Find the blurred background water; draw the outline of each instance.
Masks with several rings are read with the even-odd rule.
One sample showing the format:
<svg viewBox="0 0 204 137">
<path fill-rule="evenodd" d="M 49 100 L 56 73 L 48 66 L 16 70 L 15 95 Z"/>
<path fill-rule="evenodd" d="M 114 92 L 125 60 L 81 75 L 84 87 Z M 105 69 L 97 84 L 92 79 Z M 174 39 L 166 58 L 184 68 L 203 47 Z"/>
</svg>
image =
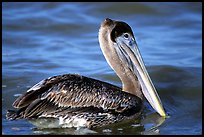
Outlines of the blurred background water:
<svg viewBox="0 0 204 137">
<path fill-rule="evenodd" d="M 2 105 L 2 134 L 104 134 L 202 134 L 202 128 L 202 62 L 202 3 L 168 3 L 164 2 L 160 3 L 111 3 L 94 3 L 90 2 L 84 3 L 73 3 L 2 3 Z M 163 121 L 151 108 L 147 103 L 143 120 L 139 123 L 135 119 L 108 126 L 92 129 L 91 132 L 86 129 L 81 130 L 69 129 L 47 129 L 43 130 L 37 129 L 25 120 L 13 121 L 6 120 L 5 115 L 7 109 L 12 109 L 11 105 L 15 99 L 29 88 L 41 80 L 51 76 L 67 73 L 76 73 L 111 83 L 118 86 L 122 86 L 120 80 L 106 62 L 98 44 L 98 31 L 100 24 L 106 17 L 127 22 L 132 28 L 141 53 L 153 82 L 158 91 L 164 106 L 170 117 Z M 151 128 L 160 123 L 159 127 Z"/>
</svg>

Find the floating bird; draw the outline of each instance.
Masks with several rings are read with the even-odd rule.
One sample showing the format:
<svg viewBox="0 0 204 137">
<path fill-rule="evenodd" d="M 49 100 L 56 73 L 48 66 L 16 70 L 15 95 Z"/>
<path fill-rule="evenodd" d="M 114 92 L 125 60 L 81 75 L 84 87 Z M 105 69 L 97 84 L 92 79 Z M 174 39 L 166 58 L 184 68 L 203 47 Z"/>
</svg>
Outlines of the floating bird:
<svg viewBox="0 0 204 137">
<path fill-rule="evenodd" d="M 75 74 L 67 74 L 55 76 L 42 80 L 31 88 L 25 93 L 16 99 L 12 106 L 17 110 L 7 110 L 7 119 L 11 120 L 22 119 L 26 119 L 39 128 L 54 128 L 81 127 L 85 127 L 89 128 L 101 126 L 121 121 L 130 118 L 139 118 L 143 109 L 144 96 L 151 105 L 161 116 L 165 117 L 166 115 L 160 99 L 152 82 L 147 72 L 136 42 L 131 28 L 127 23 L 106 18 L 101 24 L 99 31 L 99 41 L 101 49 L 108 63 L 118 76 L 122 83 L 122 88 L 113 85 L 102 81 Z"/>
</svg>

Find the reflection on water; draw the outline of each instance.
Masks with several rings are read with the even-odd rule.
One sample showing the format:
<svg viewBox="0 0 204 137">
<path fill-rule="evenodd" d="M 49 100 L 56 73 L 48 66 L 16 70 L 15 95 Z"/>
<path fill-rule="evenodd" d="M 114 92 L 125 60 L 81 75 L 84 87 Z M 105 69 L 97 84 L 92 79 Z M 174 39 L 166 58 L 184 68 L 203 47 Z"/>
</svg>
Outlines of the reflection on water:
<svg viewBox="0 0 204 137">
<path fill-rule="evenodd" d="M 202 56 L 201 52 L 202 34 L 201 3 L 99 3 L 2 3 L 2 29 L 2 105 L 2 134 L 109 134 L 201 134 L 202 128 L 202 103 L 201 64 Z M 103 56 L 98 43 L 98 31 L 101 21 L 107 17 L 120 20 L 127 22 L 132 28 L 142 55 L 153 82 L 170 117 L 165 120 L 158 116 L 148 103 L 145 104 L 144 118 L 140 121 L 134 119 L 120 122 L 116 124 L 90 130 L 88 129 L 37 129 L 26 120 L 12 121 L 5 120 L 5 114 L 7 109 L 12 109 L 11 105 L 18 95 L 24 92 L 29 88 L 41 80 L 50 76 L 68 73 L 77 73 L 111 83 L 121 87 L 121 84 L 119 79 L 108 65 Z"/>
</svg>

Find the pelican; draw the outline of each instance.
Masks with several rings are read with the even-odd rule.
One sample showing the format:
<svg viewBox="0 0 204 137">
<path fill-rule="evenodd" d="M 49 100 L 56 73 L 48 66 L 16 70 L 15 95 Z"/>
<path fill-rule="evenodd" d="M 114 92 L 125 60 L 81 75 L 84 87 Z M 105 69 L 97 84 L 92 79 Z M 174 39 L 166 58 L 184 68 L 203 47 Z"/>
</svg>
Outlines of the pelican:
<svg viewBox="0 0 204 137">
<path fill-rule="evenodd" d="M 156 112 L 162 117 L 166 116 L 163 106 L 155 88 L 146 69 L 131 28 L 127 23 L 107 18 L 101 23 L 99 31 L 99 39 L 100 47 L 108 63 L 120 79 L 122 83 L 122 88 L 113 85 L 108 83 L 76 74 L 67 74 L 50 77 L 41 81 L 28 90 L 14 101 L 13 106 L 17 110 L 7 110 L 7 119 L 11 120 L 26 119 L 39 128 L 54 128 L 58 127 L 62 128 L 75 127 L 85 127 L 89 128 L 101 126 L 121 121 L 125 119 L 134 117 L 139 118 L 143 109 L 144 96 Z"/>
</svg>

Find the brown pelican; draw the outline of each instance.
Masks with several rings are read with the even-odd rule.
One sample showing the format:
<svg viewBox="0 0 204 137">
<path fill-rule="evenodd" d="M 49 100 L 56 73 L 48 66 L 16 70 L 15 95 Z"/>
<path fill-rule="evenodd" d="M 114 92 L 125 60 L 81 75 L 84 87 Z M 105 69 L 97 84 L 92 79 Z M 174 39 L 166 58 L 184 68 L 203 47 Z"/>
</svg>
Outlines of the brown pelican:
<svg viewBox="0 0 204 137">
<path fill-rule="evenodd" d="M 122 89 L 116 86 L 98 80 L 75 74 L 68 74 L 51 77 L 41 81 L 28 90 L 27 92 L 16 99 L 12 106 L 18 110 L 8 110 L 7 117 L 10 120 L 20 119 L 24 118 L 30 120 L 35 126 L 43 128 L 64 127 L 93 127 L 100 126 L 120 121 L 132 117 L 137 117 L 141 114 L 143 106 L 143 95 L 145 96 L 151 105 L 161 116 L 165 117 L 166 115 L 159 97 L 153 84 L 148 74 L 134 37 L 131 27 L 126 22 L 112 20 L 108 18 L 102 22 L 99 31 L 99 41 L 101 49 L 108 63 L 118 76 L 122 82 Z"/>
</svg>

